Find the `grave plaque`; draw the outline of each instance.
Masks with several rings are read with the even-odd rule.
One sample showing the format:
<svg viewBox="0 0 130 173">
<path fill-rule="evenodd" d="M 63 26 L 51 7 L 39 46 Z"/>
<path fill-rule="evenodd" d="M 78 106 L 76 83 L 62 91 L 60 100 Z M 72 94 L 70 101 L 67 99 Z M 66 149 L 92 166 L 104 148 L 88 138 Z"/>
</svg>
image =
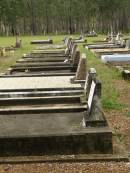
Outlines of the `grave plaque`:
<svg viewBox="0 0 130 173">
<path fill-rule="evenodd" d="M 93 80 L 92 82 L 89 94 L 88 101 L 88 111 L 90 114 L 92 103 L 93 98 L 96 86 L 96 84 Z"/>
</svg>

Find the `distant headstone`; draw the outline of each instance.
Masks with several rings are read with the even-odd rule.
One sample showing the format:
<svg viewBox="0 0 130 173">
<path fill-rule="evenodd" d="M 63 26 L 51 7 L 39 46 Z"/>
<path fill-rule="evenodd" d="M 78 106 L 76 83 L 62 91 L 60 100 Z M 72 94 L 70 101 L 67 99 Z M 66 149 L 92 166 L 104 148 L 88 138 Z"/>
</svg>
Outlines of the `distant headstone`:
<svg viewBox="0 0 130 173">
<path fill-rule="evenodd" d="M 129 38 L 126 42 L 126 48 L 130 49 L 130 40 Z"/>
<path fill-rule="evenodd" d="M 21 48 L 22 44 L 22 40 L 19 39 L 17 35 L 16 38 L 16 42 L 15 47 L 17 48 Z"/>
<path fill-rule="evenodd" d="M 80 51 L 81 50 L 77 49 L 73 60 L 73 66 L 78 66 L 80 59 Z"/>
<path fill-rule="evenodd" d="M 130 80 L 130 71 L 128 70 L 123 70 L 122 72 L 122 76 L 124 80 Z"/>
<path fill-rule="evenodd" d="M 77 46 L 75 43 L 72 48 L 71 55 L 71 59 L 73 62 L 76 55 L 76 52 Z"/>
<path fill-rule="evenodd" d="M 2 48 L 0 52 L 1 53 L 1 57 L 4 57 L 6 53 L 5 50 L 5 48 Z"/>
</svg>

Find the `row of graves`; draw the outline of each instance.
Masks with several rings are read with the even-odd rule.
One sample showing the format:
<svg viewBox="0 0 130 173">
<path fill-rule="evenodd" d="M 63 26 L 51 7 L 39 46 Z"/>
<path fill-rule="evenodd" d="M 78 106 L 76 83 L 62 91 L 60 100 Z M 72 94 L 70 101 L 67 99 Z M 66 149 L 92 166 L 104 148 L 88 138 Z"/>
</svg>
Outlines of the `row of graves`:
<svg viewBox="0 0 130 173">
<path fill-rule="evenodd" d="M 101 107 L 101 82 L 97 80 L 96 70 L 93 68 L 87 69 L 86 58 L 84 54 L 81 56 L 77 46 L 71 38 L 66 40 L 66 44 L 58 46 L 59 45 L 50 45 L 51 48 L 45 49 L 49 45 L 39 46 L 28 54 L 26 54 L 4 73 L 0 75 L 0 162 L 12 162 L 63 161 L 108 160 L 127 160 L 126 156 L 119 153 L 114 153 L 113 146 L 113 136 Z"/>
<path fill-rule="evenodd" d="M 128 80 L 130 80 L 130 72 L 129 68 L 130 64 L 130 39 L 128 38 L 123 38 L 123 36 L 119 33 L 116 35 L 111 34 L 110 36 L 105 39 L 107 40 L 96 41 L 95 43 L 91 44 L 89 44 L 85 45 L 85 47 L 95 54 L 96 57 L 101 58 L 101 61 L 106 64 L 110 66 L 113 66 L 117 68 L 122 75 L 123 79 Z"/>
</svg>

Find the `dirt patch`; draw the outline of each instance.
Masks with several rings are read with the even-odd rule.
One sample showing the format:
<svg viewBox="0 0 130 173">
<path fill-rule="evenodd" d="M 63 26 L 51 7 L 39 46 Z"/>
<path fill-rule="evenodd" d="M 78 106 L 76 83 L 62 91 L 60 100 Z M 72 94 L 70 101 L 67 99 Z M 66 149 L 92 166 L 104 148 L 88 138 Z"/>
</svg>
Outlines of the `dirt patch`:
<svg viewBox="0 0 130 173">
<path fill-rule="evenodd" d="M 114 84 L 117 89 L 119 93 L 118 102 L 124 105 L 125 105 L 123 109 L 122 107 L 122 110 L 115 110 L 105 111 L 105 113 L 109 123 L 110 128 L 111 127 L 113 131 L 117 136 L 122 144 L 125 144 L 126 148 L 126 149 L 130 154 L 130 83 L 126 81 L 120 80 L 116 80 Z"/>
<path fill-rule="evenodd" d="M 122 80 L 116 80 L 114 83 L 115 89 L 116 87 L 119 92 L 119 95 L 118 100 L 120 103 L 128 105 L 128 108 L 130 108 L 129 105 L 130 107 L 130 83 L 126 81 Z"/>
</svg>

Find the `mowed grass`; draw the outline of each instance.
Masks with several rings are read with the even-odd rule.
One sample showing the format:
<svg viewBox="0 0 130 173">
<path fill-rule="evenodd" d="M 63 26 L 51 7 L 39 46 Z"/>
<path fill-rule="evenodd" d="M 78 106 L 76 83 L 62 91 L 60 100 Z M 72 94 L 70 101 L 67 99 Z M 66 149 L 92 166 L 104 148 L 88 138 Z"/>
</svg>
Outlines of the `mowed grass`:
<svg viewBox="0 0 130 173">
<path fill-rule="evenodd" d="M 97 72 L 98 78 L 102 83 L 102 103 L 104 108 L 112 110 L 112 109 L 121 110 L 128 105 L 121 104 L 118 100 L 118 98 L 120 94 L 117 86 L 117 88 L 116 89 L 114 82 L 117 80 L 122 80 L 119 74 L 115 69 L 111 68 L 110 68 L 104 64 L 89 51 L 83 48 L 82 43 L 79 47 L 82 53 L 86 53 L 87 57 L 87 68 L 93 67 L 96 68 Z M 59 36 L 25 36 L 21 37 L 22 41 L 22 48 L 17 50 L 13 53 L 9 53 L 7 57 L 1 57 L 0 60 L 0 72 L 2 72 L 4 71 L 12 65 L 15 64 L 16 61 L 22 57 L 22 54 L 30 52 L 30 50 L 34 49 L 36 46 L 37 45 L 32 45 L 29 43 L 33 40 L 38 39 L 46 39 L 50 38 L 54 40 L 54 44 L 60 44 L 64 43 L 61 41 L 63 40 L 65 36 L 61 35 Z M 0 40 L 0 47 L 15 45 L 15 37 L 1 37 Z M 90 43 L 94 40 L 99 40 L 104 38 L 106 36 L 101 36 L 97 37 L 91 38 L 86 39 L 88 40 L 88 43 Z"/>
<path fill-rule="evenodd" d="M 4 71 L 12 65 L 15 64 L 16 61 L 21 58 L 24 53 L 28 53 L 28 52 L 36 47 L 36 45 L 32 45 L 29 43 L 33 40 L 38 39 L 38 40 L 42 39 L 46 39 L 51 38 L 55 40 L 55 44 L 60 43 L 58 42 L 62 43 L 61 38 L 64 38 L 64 36 L 50 36 L 52 37 L 44 36 L 23 36 L 19 38 L 22 40 L 22 48 L 17 50 L 13 53 L 14 52 L 8 52 L 6 53 L 6 57 L 0 57 L 0 72 L 3 72 Z M 14 47 L 16 40 L 16 38 L 14 37 L 0 37 L 0 47 L 4 47 L 13 45 Z"/>
<path fill-rule="evenodd" d="M 118 80 L 122 80 L 121 76 L 116 70 L 116 69 L 108 67 L 108 66 L 102 63 L 100 59 L 96 57 L 93 53 L 88 50 L 84 49 L 81 45 L 80 47 L 81 51 L 86 53 L 87 57 L 88 67 L 86 68 L 94 67 L 96 69 L 97 73 L 97 77 L 102 83 L 102 100 L 103 108 L 110 110 L 114 109 L 115 110 L 121 110 L 126 107 L 128 106 L 124 104 L 121 104 L 118 100 L 118 98 L 120 94 L 118 87 L 119 86 L 115 87 L 115 81 Z M 101 36 L 94 38 L 90 38 L 88 39 L 88 43 L 92 43 L 93 40 L 101 40 L 105 38 L 105 36 Z"/>
</svg>

